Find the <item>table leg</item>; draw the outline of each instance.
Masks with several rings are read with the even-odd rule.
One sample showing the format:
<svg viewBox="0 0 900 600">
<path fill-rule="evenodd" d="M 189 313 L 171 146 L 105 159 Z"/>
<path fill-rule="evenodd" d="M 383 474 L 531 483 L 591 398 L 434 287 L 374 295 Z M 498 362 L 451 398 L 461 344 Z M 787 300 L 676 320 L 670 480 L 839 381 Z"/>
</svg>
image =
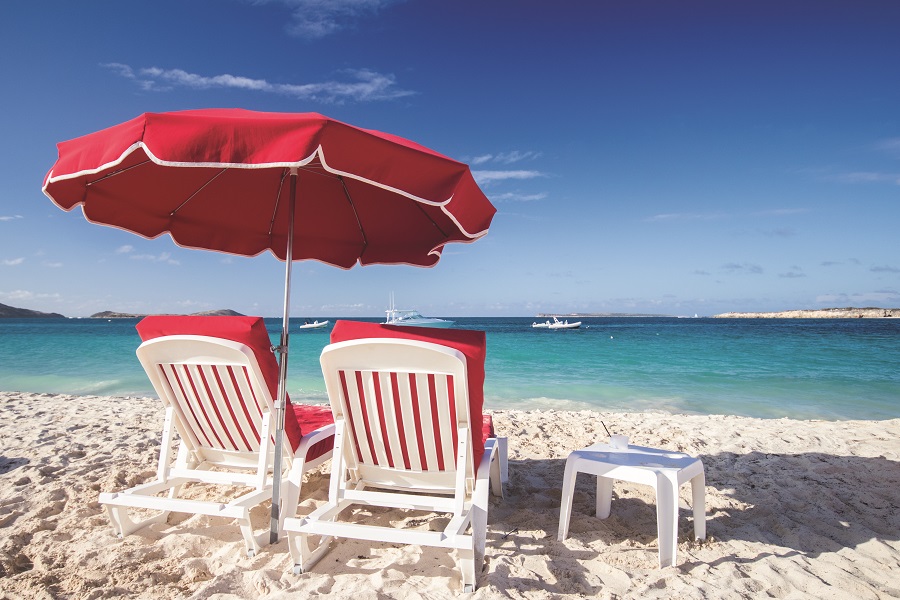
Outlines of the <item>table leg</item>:
<svg viewBox="0 0 900 600">
<path fill-rule="evenodd" d="M 611 509 L 611 503 L 613 483 L 613 479 L 598 475 L 596 486 L 596 516 L 601 519 L 605 519 L 609 516 Z"/>
<path fill-rule="evenodd" d="M 698 475 L 691 479 L 692 493 L 692 502 L 694 525 L 695 539 L 702 540 L 706 538 L 705 492 L 705 474 L 702 470 Z"/>
<path fill-rule="evenodd" d="M 567 458 L 562 489 L 558 536 L 558 541 L 563 541 L 567 535 L 570 521 L 574 487 L 577 475 L 577 471 L 574 467 L 574 462 L 571 457 Z"/>
<path fill-rule="evenodd" d="M 656 489 L 659 556 L 659 567 L 663 568 L 675 564 L 677 549 L 678 515 L 678 489 L 677 472 L 673 471 L 658 472 Z"/>
</svg>

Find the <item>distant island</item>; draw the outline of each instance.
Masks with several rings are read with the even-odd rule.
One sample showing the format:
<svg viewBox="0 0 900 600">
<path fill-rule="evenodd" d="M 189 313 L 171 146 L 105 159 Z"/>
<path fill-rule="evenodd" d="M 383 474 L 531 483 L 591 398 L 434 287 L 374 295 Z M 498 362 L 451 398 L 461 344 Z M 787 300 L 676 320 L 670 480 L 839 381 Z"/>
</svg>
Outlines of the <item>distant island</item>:
<svg viewBox="0 0 900 600">
<path fill-rule="evenodd" d="M 0 304 L 0 318 L 65 318 L 64 315 L 57 313 L 48 313 L 27 309 L 14 307 L 2 304 Z"/>
<path fill-rule="evenodd" d="M 837 318 L 900 318 L 900 309 L 894 308 L 849 308 L 833 308 L 806 310 L 793 310 L 777 312 L 731 312 L 714 315 L 714 318 L 755 318 L 762 319 L 767 318 L 771 319 L 800 318 L 816 319 Z"/>
<path fill-rule="evenodd" d="M 90 318 L 104 318 L 108 319 L 119 318 L 141 318 L 149 315 L 143 314 L 123 313 L 111 311 L 104 311 L 90 315 Z M 205 311 L 191 314 L 186 316 L 246 316 L 230 309 L 219 309 L 217 310 Z"/>
<path fill-rule="evenodd" d="M 67 318 L 66 316 L 58 313 L 47 313 L 34 310 L 9 306 L 4 304 L 0 304 L 0 318 Z M 119 318 L 125 319 L 130 318 L 141 318 L 147 316 L 146 314 L 125 313 L 112 311 L 104 311 L 92 315 L 88 318 L 108 319 Z M 205 311 L 191 314 L 187 316 L 246 316 L 231 309 L 219 309 L 217 310 Z"/>
</svg>

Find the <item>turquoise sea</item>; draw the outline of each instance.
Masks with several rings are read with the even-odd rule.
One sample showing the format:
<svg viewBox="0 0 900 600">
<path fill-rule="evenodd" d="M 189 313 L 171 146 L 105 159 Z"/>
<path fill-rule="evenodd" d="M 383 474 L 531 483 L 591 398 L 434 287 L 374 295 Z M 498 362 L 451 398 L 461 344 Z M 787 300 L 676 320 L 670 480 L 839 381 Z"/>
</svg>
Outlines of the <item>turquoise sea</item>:
<svg viewBox="0 0 900 600">
<path fill-rule="evenodd" d="M 532 318 L 457 318 L 457 327 L 486 330 L 488 346 L 485 392 L 488 408 L 521 408 L 594 409 L 604 411 L 643 411 L 825 419 L 883 419 L 900 417 L 900 319 L 811 320 L 640 318 L 585 318 L 581 329 L 549 331 L 531 328 Z M 154 394 L 133 352 L 140 342 L 131 319 L 0 319 L 0 390 L 99 395 L 145 396 Z M 326 398 L 317 360 L 335 320 L 322 330 L 292 330 L 288 390 L 293 398 L 324 403 Z M 266 319 L 274 343 L 280 334 L 280 319 Z M 294 319 L 291 324 L 298 326 L 304 319 Z"/>
</svg>

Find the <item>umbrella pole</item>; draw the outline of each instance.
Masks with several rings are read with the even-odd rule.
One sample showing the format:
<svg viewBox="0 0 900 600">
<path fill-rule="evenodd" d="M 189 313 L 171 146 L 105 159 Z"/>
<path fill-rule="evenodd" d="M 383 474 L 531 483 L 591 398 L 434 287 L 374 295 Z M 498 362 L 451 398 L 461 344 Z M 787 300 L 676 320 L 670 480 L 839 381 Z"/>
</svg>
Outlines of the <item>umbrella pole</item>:
<svg viewBox="0 0 900 600">
<path fill-rule="evenodd" d="M 276 403 L 275 426 L 275 442 L 273 468 L 272 504 L 270 526 L 270 544 L 277 543 L 280 534 L 281 508 L 281 477 L 283 458 L 284 426 L 286 403 L 286 388 L 289 340 L 289 314 L 291 279 L 294 233 L 294 223 L 298 172 L 297 168 L 291 168 L 289 215 L 289 222 L 286 253 L 285 258 L 285 277 L 282 330 L 279 351 L 279 373 L 278 396 Z"/>
</svg>

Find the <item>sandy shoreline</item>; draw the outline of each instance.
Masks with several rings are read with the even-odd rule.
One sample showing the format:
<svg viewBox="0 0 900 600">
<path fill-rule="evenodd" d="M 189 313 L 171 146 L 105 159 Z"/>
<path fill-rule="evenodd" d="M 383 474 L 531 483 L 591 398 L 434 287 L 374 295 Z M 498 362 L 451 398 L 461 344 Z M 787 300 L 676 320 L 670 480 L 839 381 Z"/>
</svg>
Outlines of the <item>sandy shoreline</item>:
<svg viewBox="0 0 900 600">
<path fill-rule="evenodd" d="M 510 482 L 505 500 L 491 498 L 486 565 L 473 598 L 749 598 L 900 597 L 896 574 L 900 564 L 900 421 L 804 421 L 659 414 L 493 410 L 498 431 L 510 439 Z M 285 540 L 248 559 L 237 526 L 224 520 L 172 515 L 167 524 L 153 525 L 123 540 L 116 539 L 96 498 L 100 491 L 123 489 L 153 476 L 163 415 L 158 400 L 0 392 L 0 598 L 266 598 L 319 596 L 329 598 L 456 598 L 461 583 L 452 558 L 439 550 L 343 541 L 309 575 L 293 576 Z M 657 569 L 655 504 L 650 487 L 616 483 L 611 516 L 603 522 L 593 518 L 594 480 L 585 474 L 578 478 L 569 539 L 556 542 L 563 466 L 569 452 L 604 438 L 601 419 L 615 432 L 628 434 L 636 444 L 682 451 L 702 458 L 706 468 L 708 541 L 692 543 L 688 485 L 682 488 L 677 567 Z M 328 465 L 305 481 L 299 512 L 308 512 L 326 497 Z M 261 531 L 267 524 L 267 510 L 259 510 L 253 521 Z"/>
</svg>

